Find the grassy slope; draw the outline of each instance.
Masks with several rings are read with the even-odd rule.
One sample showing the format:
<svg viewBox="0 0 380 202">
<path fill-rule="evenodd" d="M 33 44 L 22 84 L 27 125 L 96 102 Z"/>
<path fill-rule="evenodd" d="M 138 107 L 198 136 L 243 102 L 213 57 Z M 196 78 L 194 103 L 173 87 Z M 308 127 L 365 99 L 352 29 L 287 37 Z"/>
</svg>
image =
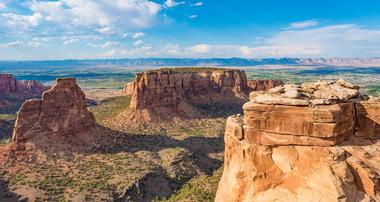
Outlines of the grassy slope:
<svg viewBox="0 0 380 202">
<path fill-rule="evenodd" d="M 191 202 L 195 201 L 210 202 L 214 201 L 215 195 L 217 190 L 218 184 L 223 172 L 223 167 L 221 167 L 212 174 L 214 175 L 208 176 L 202 176 L 196 177 L 191 180 L 182 187 L 178 192 L 174 194 L 169 198 L 165 200 L 162 200 L 162 202 L 180 202 L 178 201 L 185 202 Z"/>
</svg>

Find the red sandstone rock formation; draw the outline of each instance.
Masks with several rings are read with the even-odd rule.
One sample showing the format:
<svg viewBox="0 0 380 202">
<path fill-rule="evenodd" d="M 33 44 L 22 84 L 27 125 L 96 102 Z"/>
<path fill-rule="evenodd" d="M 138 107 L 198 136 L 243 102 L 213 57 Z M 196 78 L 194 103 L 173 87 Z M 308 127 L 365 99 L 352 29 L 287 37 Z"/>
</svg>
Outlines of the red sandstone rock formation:
<svg viewBox="0 0 380 202">
<path fill-rule="evenodd" d="M 135 82 L 133 81 L 131 82 L 129 82 L 125 84 L 123 89 L 122 92 L 124 95 L 132 95 L 135 88 Z"/>
<path fill-rule="evenodd" d="M 13 75 L 9 74 L 0 74 L 0 99 L 10 98 L 15 99 L 29 99 L 27 98 L 37 97 L 41 96 L 42 92 L 46 91 L 49 88 L 42 85 L 42 84 L 37 81 L 17 81 Z"/>
<path fill-rule="evenodd" d="M 255 201 L 259 202 L 282 201 L 345 201 L 349 202 L 364 201 L 380 201 L 380 149 L 379 128 L 380 100 L 361 101 L 357 98 L 352 100 L 354 95 L 361 97 L 351 89 L 358 88 L 338 80 L 339 82 L 314 85 L 314 91 L 309 90 L 309 97 L 289 98 L 287 92 L 295 90 L 295 88 L 283 88 L 272 89 L 266 94 L 254 94 L 250 96 L 251 101 L 244 105 L 244 116 L 232 116 L 228 118 L 225 135 L 225 148 L 224 171 L 217 192 L 216 201 Z M 320 90 L 319 97 L 314 97 L 314 92 Z M 297 92 L 304 92 L 305 88 L 296 88 Z M 330 88 L 336 89 L 332 91 L 323 91 Z M 323 102 L 315 101 L 324 98 Z"/>
<path fill-rule="evenodd" d="M 283 82 L 279 80 L 274 80 L 271 79 L 267 80 L 247 80 L 247 84 L 249 89 L 249 91 L 265 91 L 275 87 L 280 86 L 284 84 Z"/>
<path fill-rule="evenodd" d="M 239 70 L 221 69 L 212 69 L 198 70 L 196 68 L 186 71 L 182 71 L 181 69 L 149 71 L 137 74 L 134 83 L 135 89 L 133 93 L 130 105 L 131 109 L 139 109 L 161 107 L 176 107 L 185 100 L 191 100 L 195 102 L 206 102 L 210 101 L 221 102 L 227 102 L 235 98 L 242 99 L 247 89 L 246 82 L 246 77 L 244 72 Z M 222 97 L 225 99 L 217 99 Z"/>
<path fill-rule="evenodd" d="M 95 124 L 95 119 L 92 113 L 87 110 L 85 100 L 85 96 L 77 84 L 75 79 L 71 78 L 65 79 L 57 79 L 56 84 L 49 90 L 43 93 L 42 99 L 27 100 L 22 106 L 18 113 L 13 135 L 13 139 L 15 142 L 24 141 L 42 135 L 62 135 L 60 136 L 68 135 L 86 130 Z"/>
</svg>

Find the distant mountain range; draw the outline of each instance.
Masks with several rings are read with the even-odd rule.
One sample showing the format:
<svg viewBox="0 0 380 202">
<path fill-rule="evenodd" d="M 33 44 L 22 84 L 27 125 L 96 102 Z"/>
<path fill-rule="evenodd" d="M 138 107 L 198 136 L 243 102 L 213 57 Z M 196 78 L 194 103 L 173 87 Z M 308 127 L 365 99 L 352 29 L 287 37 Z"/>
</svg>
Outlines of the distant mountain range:
<svg viewBox="0 0 380 202">
<path fill-rule="evenodd" d="M 141 67 L 158 66 L 156 67 L 165 66 L 229 66 L 242 67 L 264 65 L 281 65 L 304 66 L 332 66 L 343 67 L 347 66 L 360 67 L 380 67 L 380 57 L 376 58 L 368 58 L 364 59 L 356 58 L 277 58 L 254 59 L 238 58 L 214 58 L 206 59 L 184 58 L 145 58 L 123 59 L 95 59 L 73 60 L 57 60 L 35 61 L 0 61 L 0 68 L 31 68 L 58 67 L 88 67 L 111 66 L 122 66 Z"/>
</svg>

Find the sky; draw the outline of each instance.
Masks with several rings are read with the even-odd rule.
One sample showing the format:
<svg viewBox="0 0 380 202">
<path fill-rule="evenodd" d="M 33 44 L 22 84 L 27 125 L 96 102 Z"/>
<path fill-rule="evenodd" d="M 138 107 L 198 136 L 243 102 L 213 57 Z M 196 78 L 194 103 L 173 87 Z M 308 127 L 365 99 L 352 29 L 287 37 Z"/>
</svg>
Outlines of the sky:
<svg viewBox="0 0 380 202">
<path fill-rule="evenodd" d="M 294 0 L 181 0 L 0 0 L 0 60 L 100 59 L 105 58 L 132 58 L 153 57 L 176 58 L 217 58 L 240 57 L 246 58 L 317 57 L 359 57 L 363 58 L 380 56 L 380 0 L 320 0 L 316 1 Z"/>
</svg>

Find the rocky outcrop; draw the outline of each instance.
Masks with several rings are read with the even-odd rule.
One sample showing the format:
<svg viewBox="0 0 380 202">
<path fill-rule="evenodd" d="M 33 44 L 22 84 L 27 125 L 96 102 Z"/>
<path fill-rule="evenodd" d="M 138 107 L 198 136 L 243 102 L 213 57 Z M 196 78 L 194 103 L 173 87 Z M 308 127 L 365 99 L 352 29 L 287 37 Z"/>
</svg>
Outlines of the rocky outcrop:
<svg viewBox="0 0 380 202">
<path fill-rule="evenodd" d="M 225 148 L 224 171 L 217 192 L 216 201 L 300 201 L 345 201 L 349 202 L 364 201 L 380 201 L 380 157 L 376 154 L 380 153 L 380 140 L 375 138 L 379 135 L 378 125 L 379 101 L 375 100 L 362 101 L 362 96 L 357 91 L 358 87 L 342 81 L 307 84 L 299 86 L 284 86 L 259 93 L 251 93 L 249 102 L 244 105 L 244 116 L 239 115 L 228 117 L 225 135 Z M 308 88 L 310 96 L 302 95 Z M 316 103 L 320 98 L 325 101 Z"/>
<path fill-rule="evenodd" d="M 247 80 L 247 83 L 249 92 L 254 91 L 265 91 L 278 86 L 284 85 L 284 83 L 282 81 L 278 80 L 269 79 L 267 80 Z"/>
<path fill-rule="evenodd" d="M 42 92 L 47 91 L 45 90 L 49 89 L 37 81 L 17 81 L 13 75 L 9 74 L 0 74 L 0 99 L 12 98 L 13 99 L 26 99 L 41 96 Z"/>
<path fill-rule="evenodd" d="M 133 81 L 131 82 L 127 82 L 124 86 L 122 90 L 122 94 L 125 95 L 132 95 L 135 88 L 135 82 Z"/>
<path fill-rule="evenodd" d="M 68 135 L 86 130 L 95 124 L 95 119 L 92 113 L 87 110 L 85 100 L 85 96 L 77 84 L 75 79 L 71 78 L 65 79 L 57 79 L 56 84 L 49 90 L 43 93 L 42 99 L 27 100 L 22 106 L 18 113 L 13 134 L 13 141 L 18 142 L 27 140 L 42 135 L 62 135 L 60 136 Z"/>
<path fill-rule="evenodd" d="M 207 102 L 211 101 L 222 102 L 227 102 L 235 98 L 242 99 L 247 89 L 246 82 L 246 77 L 244 72 L 239 70 L 225 69 L 204 69 L 190 68 L 188 69 L 164 69 L 145 72 L 137 74 L 134 83 L 135 89 L 132 96 L 130 105 L 131 109 L 139 109 L 161 107 L 176 107 L 182 102 L 186 100 L 191 100 L 194 102 Z M 223 97 L 226 99 L 217 99 Z"/>
</svg>

